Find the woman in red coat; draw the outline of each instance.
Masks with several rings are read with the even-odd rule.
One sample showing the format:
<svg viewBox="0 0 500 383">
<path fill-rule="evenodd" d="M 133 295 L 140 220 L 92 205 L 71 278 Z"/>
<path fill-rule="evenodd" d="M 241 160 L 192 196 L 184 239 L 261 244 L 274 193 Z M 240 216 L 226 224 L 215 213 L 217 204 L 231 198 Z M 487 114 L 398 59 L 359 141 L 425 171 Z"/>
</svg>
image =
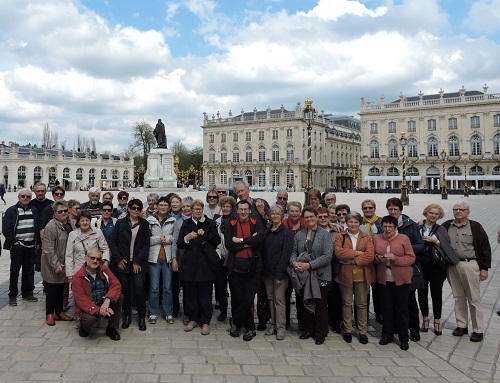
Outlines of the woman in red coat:
<svg viewBox="0 0 500 383">
<path fill-rule="evenodd" d="M 356 212 L 351 212 L 346 217 L 346 222 L 348 227 L 347 231 L 338 234 L 335 241 L 334 252 L 336 256 L 340 261 L 341 265 L 340 271 L 335 280 L 339 283 L 342 300 L 342 311 L 344 334 L 343 340 L 350 344 L 352 340 L 352 315 L 353 295 L 355 299 L 360 344 L 368 344 L 367 329 L 367 298 L 370 284 L 375 280 L 375 269 L 373 264 L 374 256 L 374 248 L 370 234 L 363 233 L 359 229 L 363 221 L 360 214 Z"/>
<path fill-rule="evenodd" d="M 408 236 L 402 234 L 398 234 L 397 229 L 398 222 L 397 218 L 390 216 L 386 216 L 381 219 L 383 233 L 374 237 L 375 257 L 375 263 L 380 264 L 377 268 L 377 280 L 380 285 L 381 298 L 383 310 L 383 318 L 382 337 L 379 343 L 381 345 L 385 345 L 392 342 L 396 327 L 399 336 L 400 346 L 401 350 L 408 350 L 409 346 L 408 342 L 409 338 L 408 334 L 409 318 L 408 301 L 411 282 L 413 271 L 411 266 L 415 261 L 415 255 Z"/>
</svg>

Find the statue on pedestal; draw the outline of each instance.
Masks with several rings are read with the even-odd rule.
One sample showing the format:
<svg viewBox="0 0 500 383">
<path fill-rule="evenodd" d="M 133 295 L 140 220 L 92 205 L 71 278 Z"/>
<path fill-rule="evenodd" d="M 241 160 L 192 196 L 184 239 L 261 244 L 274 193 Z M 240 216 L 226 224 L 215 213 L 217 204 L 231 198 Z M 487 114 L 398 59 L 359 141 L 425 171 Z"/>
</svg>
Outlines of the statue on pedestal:
<svg viewBox="0 0 500 383">
<path fill-rule="evenodd" d="M 158 119 L 158 122 L 153 132 L 156 140 L 157 142 L 158 148 L 167 148 L 167 142 L 165 130 L 165 127 L 161 120 L 162 119 Z"/>
</svg>

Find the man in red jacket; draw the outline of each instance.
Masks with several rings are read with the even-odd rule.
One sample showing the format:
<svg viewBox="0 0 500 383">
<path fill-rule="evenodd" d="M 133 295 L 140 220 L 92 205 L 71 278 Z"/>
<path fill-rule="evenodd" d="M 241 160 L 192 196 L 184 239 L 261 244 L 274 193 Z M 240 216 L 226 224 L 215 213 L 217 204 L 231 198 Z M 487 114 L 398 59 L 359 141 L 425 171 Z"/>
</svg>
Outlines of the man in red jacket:
<svg viewBox="0 0 500 383">
<path fill-rule="evenodd" d="M 108 325 L 106 329 L 106 335 L 115 341 L 120 340 L 120 336 L 117 330 L 119 323 L 123 300 L 123 296 L 121 293 L 121 284 L 108 267 L 101 264 L 102 254 L 98 248 L 91 248 L 87 253 L 85 257 L 86 262 L 75 274 L 72 279 L 72 289 L 76 307 L 81 313 L 81 323 L 79 333 L 80 337 L 88 337 L 90 331 L 99 318 L 104 317 L 109 318 Z"/>
</svg>

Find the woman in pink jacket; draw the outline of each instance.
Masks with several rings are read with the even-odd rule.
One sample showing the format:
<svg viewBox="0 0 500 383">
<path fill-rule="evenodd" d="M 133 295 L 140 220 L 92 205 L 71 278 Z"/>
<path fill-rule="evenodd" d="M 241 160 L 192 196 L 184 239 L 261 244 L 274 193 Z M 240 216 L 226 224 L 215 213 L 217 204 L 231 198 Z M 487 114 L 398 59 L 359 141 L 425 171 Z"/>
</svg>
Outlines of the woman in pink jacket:
<svg viewBox="0 0 500 383">
<path fill-rule="evenodd" d="M 356 212 L 350 212 L 346 217 L 346 222 L 348 227 L 347 231 L 338 234 L 335 241 L 334 252 L 335 256 L 340 260 L 341 266 L 340 271 L 335 280 L 339 283 L 342 300 L 342 311 L 344 334 L 343 338 L 345 342 L 352 343 L 352 315 L 353 295 L 355 301 L 357 316 L 357 321 L 360 343 L 364 344 L 368 344 L 367 329 L 367 299 L 370 285 L 375 281 L 375 269 L 373 264 L 374 258 L 374 246 L 370 235 L 359 230 L 363 220 L 360 214 Z"/>
<path fill-rule="evenodd" d="M 408 308 L 409 290 L 413 273 L 411 265 L 415 262 L 415 255 L 409 239 L 406 235 L 398 234 L 396 227 L 398 223 L 397 219 L 391 216 L 384 216 L 381 221 L 383 230 L 383 234 L 376 235 L 374 238 L 375 256 L 375 263 L 379 264 L 377 271 L 377 280 L 380 285 L 380 288 L 383 311 L 383 318 L 382 337 L 379 343 L 381 345 L 385 345 L 393 341 L 393 336 L 396 326 L 399 337 L 400 345 L 401 350 L 409 350 L 409 344 L 408 327 L 409 317 Z"/>
</svg>

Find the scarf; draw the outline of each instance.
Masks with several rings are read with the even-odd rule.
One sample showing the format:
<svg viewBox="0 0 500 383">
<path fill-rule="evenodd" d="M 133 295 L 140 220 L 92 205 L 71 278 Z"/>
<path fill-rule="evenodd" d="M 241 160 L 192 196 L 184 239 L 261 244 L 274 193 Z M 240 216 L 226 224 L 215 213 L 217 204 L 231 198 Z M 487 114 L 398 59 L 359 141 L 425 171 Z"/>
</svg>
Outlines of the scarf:
<svg viewBox="0 0 500 383">
<path fill-rule="evenodd" d="M 370 218 L 365 217 L 367 216 L 363 216 L 363 222 L 367 228 L 371 237 L 372 237 L 373 239 L 374 235 L 372 227 L 376 222 L 378 220 L 378 216 L 375 214 Z"/>
</svg>

